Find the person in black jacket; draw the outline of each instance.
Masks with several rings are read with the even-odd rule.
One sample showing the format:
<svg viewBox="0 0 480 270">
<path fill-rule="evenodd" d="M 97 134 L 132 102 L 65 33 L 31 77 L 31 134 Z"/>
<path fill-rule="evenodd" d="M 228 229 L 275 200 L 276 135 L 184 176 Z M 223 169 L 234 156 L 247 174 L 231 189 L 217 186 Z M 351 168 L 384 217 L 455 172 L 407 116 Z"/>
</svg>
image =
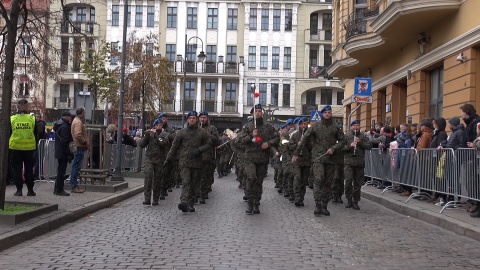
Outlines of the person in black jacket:
<svg viewBox="0 0 480 270">
<path fill-rule="evenodd" d="M 432 121 L 434 128 L 433 138 L 430 144 L 429 148 L 436 148 L 441 145 L 439 144 L 442 142 L 446 140 L 447 140 L 448 136 L 445 130 L 446 126 L 446 120 L 443 118 L 437 118 Z"/>
<path fill-rule="evenodd" d="M 65 192 L 64 187 L 64 182 L 67 165 L 73 158 L 73 156 L 69 149 L 69 145 L 73 140 L 71 133 L 71 123 L 74 116 L 68 111 L 63 111 L 61 115 L 63 117 L 54 124 L 55 136 L 55 146 L 54 157 L 58 160 L 57 175 L 54 190 L 54 195 L 65 196 L 69 196 L 69 193 Z"/>
<path fill-rule="evenodd" d="M 465 122 L 466 126 L 467 146 L 471 148 L 473 148 L 474 147 L 473 142 L 476 138 L 477 136 L 476 131 L 476 127 L 477 125 L 480 121 L 480 116 L 477 115 L 475 107 L 471 104 L 467 103 L 460 107 L 462 113 L 461 116 L 462 120 Z"/>
<path fill-rule="evenodd" d="M 128 130 L 127 128 L 123 128 L 122 131 L 122 144 L 127 145 L 134 146 L 132 147 L 137 147 L 135 140 L 128 134 Z"/>
<path fill-rule="evenodd" d="M 40 116 L 39 114 L 35 114 L 36 122 L 35 124 L 37 132 L 36 141 L 37 148 L 34 153 L 35 157 L 34 174 L 34 179 L 39 181 L 40 177 L 39 172 L 40 164 L 39 155 L 38 150 L 39 152 L 38 145 L 40 140 L 49 138 L 48 137 L 46 131 L 46 123 L 44 120 L 40 120 Z"/>
</svg>

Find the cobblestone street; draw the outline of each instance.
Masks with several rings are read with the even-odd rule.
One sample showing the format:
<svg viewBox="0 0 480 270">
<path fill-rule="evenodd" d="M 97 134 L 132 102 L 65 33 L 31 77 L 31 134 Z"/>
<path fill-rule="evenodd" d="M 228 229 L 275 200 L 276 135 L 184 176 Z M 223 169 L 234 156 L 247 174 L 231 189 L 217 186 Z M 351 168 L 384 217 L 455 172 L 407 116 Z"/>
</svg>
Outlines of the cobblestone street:
<svg viewBox="0 0 480 270">
<path fill-rule="evenodd" d="M 210 198 L 205 205 L 196 205 L 196 213 L 181 213 L 177 208 L 180 190 L 176 189 L 158 206 L 142 206 L 143 195 L 139 195 L 73 223 L 66 225 L 55 231 L 0 252 L 0 269 L 201 269 L 400 269 L 480 269 L 480 242 L 453 233 L 440 228 L 396 213 L 366 200 L 360 202 L 361 211 L 345 209 L 344 205 L 330 205 L 331 217 L 317 217 L 313 216 L 314 204 L 311 190 L 307 190 L 305 207 L 297 208 L 285 198 L 277 193 L 272 178 L 274 170 L 270 170 L 264 185 L 264 194 L 260 205 L 261 214 L 249 216 L 244 214 L 246 203 L 242 201 L 243 190 L 238 189 L 234 174 L 216 180 Z"/>
</svg>

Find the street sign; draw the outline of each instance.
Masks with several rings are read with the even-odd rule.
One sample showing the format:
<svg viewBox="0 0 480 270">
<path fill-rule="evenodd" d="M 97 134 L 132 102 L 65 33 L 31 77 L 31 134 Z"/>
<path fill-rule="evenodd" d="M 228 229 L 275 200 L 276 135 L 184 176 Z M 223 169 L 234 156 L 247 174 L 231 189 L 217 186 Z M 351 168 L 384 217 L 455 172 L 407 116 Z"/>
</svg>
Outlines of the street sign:
<svg viewBox="0 0 480 270">
<path fill-rule="evenodd" d="M 354 91 L 353 95 L 360 96 L 371 96 L 372 94 L 372 79 L 370 78 L 364 78 L 356 77 L 355 80 Z"/>
<path fill-rule="evenodd" d="M 313 110 L 312 112 L 311 110 L 311 115 L 310 122 L 316 122 L 321 120 L 321 115 L 318 110 Z"/>
<path fill-rule="evenodd" d="M 90 96 L 91 92 L 87 91 L 79 91 L 78 94 L 80 96 Z"/>
<path fill-rule="evenodd" d="M 366 96 L 356 95 L 352 95 L 351 98 L 351 102 L 354 103 L 372 103 L 373 101 L 373 100 L 372 96 Z"/>
</svg>

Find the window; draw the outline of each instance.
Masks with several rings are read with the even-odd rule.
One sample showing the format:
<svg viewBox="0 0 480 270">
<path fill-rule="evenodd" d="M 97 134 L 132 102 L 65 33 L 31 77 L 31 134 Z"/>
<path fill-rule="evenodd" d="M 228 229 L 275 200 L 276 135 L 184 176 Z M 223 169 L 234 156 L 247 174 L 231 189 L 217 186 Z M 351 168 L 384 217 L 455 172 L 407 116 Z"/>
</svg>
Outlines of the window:
<svg viewBox="0 0 480 270">
<path fill-rule="evenodd" d="M 215 96 L 216 84 L 215 82 L 206 82 L 205 85 L 205 100 L 209 100 L 210 101 L 215 100 Z"/>
<path fill-rule="evenodd" d="M 235 62 L 236 64 L 237 52 L 237 47 L 235 46 L 227 46 L 227 56 L 226 61 L 229 62 Z"/>
<path fill-rule="evenodd" d="M 290 84 L 283 84 L 283 106 L 288 107 L 290 107 Z"/>
<path fill-rule="evenodd" d="M 147 56 L 153 56 L 154 50 L 154 44 L 152 43 L 146 43 L 146 51 L 145 51 Z"/>
<path fill-rule="evenodd" d="M 269 29 L 269 10 L 267 9 L 262 9 L 261 20 L 261 30 L 265 30 L 268 31 Z"/>
<path fill-rule="evenodd" d="M 74 89 L 75 97 L 80 91 L 84 91 L 84 83 L 82 82 L 74 82 Z"/>
<path fill-rule="evenodd" d="M 238 9 L 230 9 L 230 8 L 228 9 L 227 30 L 237 30 L 238 11 Z"/>
<path fill-rule="evenodd" d="M 279 69 L 279 63 L 280 51 L 280 47 L 273 47 L 272 50 L 272 69 Z"/>
<path fill-rule="evenodd" d="M 17 24 L 19 26 L 24 24 L 25 22 L 25 14 L 26 13 L 23 12 L 19 13 Z"/>
<path fill-rule="evenodd" d="M 278 105 L 278 101 L 279 85 L 278 83 L 272 83 L 271 86 L 271 99 L 270 104 L 274 105 Z"/>
<path fill-rule="evenodd" d="M 317 51 L 315 50 L 310 50 L 309 63 L 310 66 L 316 66 L 318 65 L 317 58 Z"/>
<path fill-rule="evenodd" d="M 344 92 L 342 91 L 337 91 L 337 105 L 343 105 L 342 100 L 343 102 L 344 96 Z"/>
<path fill-rule="evenodd" d="M 332 59 L 330 53 L 331 55 L 331 50 L 324 50 L 324 67 L 327 67 L 331 65 L 332 63 Z"/>
<path fill-rule="evenodd" d="M 61 68 L 65 70 L 67 69 L 68 65 L 69 47 L 69 43 L 68 41 L 66 42 L 62 42 L 61 47 L 61 56 L 60 60 Z"/>
<path fill-rule="evenodd" d="M 280 31 L 281 17 L 281 10 L 279 9 L 274 9 L 273 12 L 273 31 Z"/>
<path fill-rule="evenodd" d="M 91 8 L 90 11 L 90 22 L 93 22 L 91 23 L 95 22 L 96 18 L 95 19 L 96 13 L 96 12 L 95 8 Z"/>
<path fill-rule="evenodd" d="M 256 68 L 256 46 L 249 46 L 248 64 L 248 68 Z"/>
<path fill-rule="evenodd" d="M 187 28 L 190 29 L 196 29 L 197 27 L 197 8 L 195 7 L 189 7 L 187 10 Z"/>
<path fill-rule="evenodd" d="M 186 58 L 187 56 L 187 61 L 196 61 L 196 51 L 197 45 L 195 44 L 189 44 L 187 47 Z"/>
<path fill-rule="evenodd" d="M 87 20 L 86 8 L 82 7 L 83 8 L 78 7 L 77 10 L 76 22 L 77 21 L 86 22 Z"/>
<path fill-rule="evenodd" d="M 175 61 L 176 59 L 176 44 L 166 44 L 166 58 L 170 60 L 171 61 Z"/>
<path fill-rule="evenodd" d="M 268 67 L 268 47 L 266 46 L 261 46 L 260 55 L 260 69 L 267 69 Z"/>
<path fill-rule="evenodd" d="M 209 8 L 208 11 L 207 28 L 210 29 L 217 29 L 218 25 L 218 9 L 216 8 Z"/>
<path fill-rule="evenodd" d="M 443 116 L 443 98 L 444 72 L 443 67 L 441 68 L 435 69 L 430 72 L 431 89 L 430 90 L 430 117 L 438 118 Z"/>
<path fill-rule="evenodd" d="M 119 26 L 119 6 L 117 5 L 113 5 L 112 8 L 112 26 Z"/>
<path fill-rule="evenodd" d="M 21 46 L 21 54 L 20 52 L 21 57 L 25 57 L 26 58 L 30 57 L 30 38 L 23 38 L 23 42 L 24 42 Z"/>
<path fill-rule="evenodd" d="M 227 82 L 226 85 L 225 100 L 228 101 L 236 101 L 236 88 L 237 84 L 232 82 Z"/>
<path fill-rule="evenodd" d="M 117 65 L 118 63 L 118 43 L 120 42 L 112 42 L 111 45 L 110 50 L 111 48 L 110 64 L 113 65 Z"/>
<path fill-rule="evenodd" d="M 284 50 L 284 69 L 291 69 L 291 47 L 285 47 Z"/>
<path fill-rule="evenodd" d="M 285 9 L 285 31 L 292 31 L 292 9 Z"/>
<path fill-rule="evenodd" d="M 255 8 L 251 8 L 253 9 L 250 9 L 249 27 L 250 30 L 257 30 L 257 9 Z"/>
<path fill-rule="evenodd" d="M 332 38 L 332 14 L 330 13 L 324 13 L 322 17 L 322 28 L 325 32 L 325 40 L 331 40 Z"/>
<path fill-rule="evenodd" d="M 155 7 L 153 6 L 147 6 L 147 27 L 154 27 L 154 21 Z"/>
<path fill-rule="evenodd" d="M 142 27 L 143 13 L 143 6 L 136 6 L 135 22 L 135 26 L 138 27 Z"/>
<path fill-rule="evenodd" d="M 260 83 L 259 86 L 259 95 L 260 93 L 259 99 L 259 103 L 265 106 L 266 105 L 267 89 L 267 83 Z"/>
<path fill-rule="evenodd" d="M 127 11 L 127 26 L 130 26 L 131 24 L 131 6 L 128 6 Z"/>
<path fill-rule="evenodd" d="M 332 89 L 321 89 L 321 104 L 323 105 L 327 105 L 325 104 L 331 105 L 332 103 Z"/>
<path fill-rule="evenodd" d="M 29 96 L 29 85 L 28 81 L 22 81 L 24 82 L 20 82 L 19 87 L 19 96 Z"/>
<path fill-rule="evenodd" d="M 190 101 L 195 99 L 195 88 L 196 82 L 194 81 L 186 81 L 185 86 L 185 90 L 184 97 L 185 101 Z"/>
<path fill-rule="evenodd" d="M 60 84 L 60 91 L 59 102 L 68 102 L 68 100 L 70 92 L 70 84 Z"/>
<path fill-rule="evenodd" d="M 206 60 L 209 61 L 215 62 L 217 58 L 217 46 L 215 45 L 207 45 L 206 50 L 206 56 L 207 56 Z"/>
<path fill-rule="evenodd" d="M 177 8 L 175 7 L 167 7 L 167 28 L 176 28 L 177 26 Z"/>
</svg>

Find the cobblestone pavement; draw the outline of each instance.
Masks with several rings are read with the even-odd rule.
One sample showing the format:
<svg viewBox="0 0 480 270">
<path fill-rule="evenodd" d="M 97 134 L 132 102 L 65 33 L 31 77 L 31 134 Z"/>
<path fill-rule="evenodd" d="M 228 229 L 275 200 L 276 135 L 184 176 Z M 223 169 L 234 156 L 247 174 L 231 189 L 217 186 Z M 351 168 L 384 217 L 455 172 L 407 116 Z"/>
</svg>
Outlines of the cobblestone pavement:
<svg viewBox="0 0 480 270">
<path fill-rule="evenodd" d="M 177 208 L 180 190 L 176 189 L 158 206 L 145 206 L 141 204 L 143 196 L 139 195 L 40 237 L 0 252 L 0 269 L 200 269 L 396 269 L 480 269 L 480 242 L 450 232 L 429 224 L 396 213 L 366 200 L 360 202 L 361 211 L 345 209 L 343 204 L 329 206 L 332 215 L 328 217 L 317 217 L 313 216 L 314 204 L 311 191 L 309 189 L 305 207 L 297 208 L 274 190 L 271 170 L 266 181 L 260 208 L 262 214 L 249 216 L 244 214 L 246 204 L 242 201 L 243 191 L 238 188 L 233 174 L 221 179 L 216 179 L 213 191 L 206 205 L 196 205 L 196 213 L 181 213 Z"/>
</svg>

